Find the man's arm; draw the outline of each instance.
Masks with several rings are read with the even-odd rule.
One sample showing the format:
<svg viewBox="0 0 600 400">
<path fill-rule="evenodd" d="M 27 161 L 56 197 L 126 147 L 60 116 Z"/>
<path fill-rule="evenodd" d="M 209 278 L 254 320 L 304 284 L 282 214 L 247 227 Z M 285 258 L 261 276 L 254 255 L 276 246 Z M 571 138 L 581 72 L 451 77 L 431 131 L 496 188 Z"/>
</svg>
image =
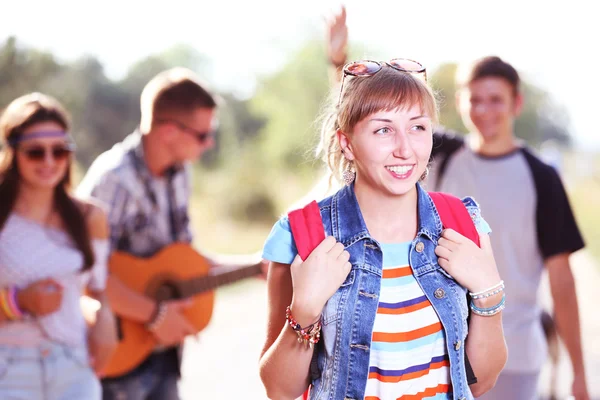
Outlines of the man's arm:
<svg viewBox="0 0 600 400">
<path fill-rule="evenodd" d="M 576 400 L 589 400 L 587 390 L 583 360 L 577 297 L 574 280 L 569 260 L 569 255 L 583 248 L 584 242 L 570 205 L 566 191 L 556 170 L 552 167 L 544 163 L 524 148 L 523 153 L 532 173 L 535 185 L 537 197 L 536 223 L 539 248 L 549 275 L 551 293 L 554 301 L 555 313 L 558 331 L 569 353 L 573 367 L 573 394 Z"/>
<path fill-rule="evenodd" d="M 584 363 L 582 353 L 581 332 L 578 303 L 574 278 L 569 261 L 569 253 L 562 253 L 548 258 L 545 262 L 545 266 L 548 271 L 551 292 L 553 299 L 555 316 L 558 330 L 568 352 L 572 363 L 574 379 L 573 386 L 573 394 L 577 400 L 583 399 L 588 400 Z"/>
</svg>

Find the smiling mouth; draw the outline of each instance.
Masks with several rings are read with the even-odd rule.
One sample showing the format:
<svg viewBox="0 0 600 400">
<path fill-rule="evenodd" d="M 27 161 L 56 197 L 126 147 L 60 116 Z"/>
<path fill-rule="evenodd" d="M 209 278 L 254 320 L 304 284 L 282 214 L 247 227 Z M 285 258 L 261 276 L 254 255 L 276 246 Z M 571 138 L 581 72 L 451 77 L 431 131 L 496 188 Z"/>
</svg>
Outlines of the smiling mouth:
<svg viewBox="0 0 600 400">
<path fill-rule="evenodd" d="M 403 165 L 401 166 L 386 166 L 385 168 L 393 174 L 400 177 L 404 177 L 410 175 L 415 166 L 413 165 Z"/>
</svg>

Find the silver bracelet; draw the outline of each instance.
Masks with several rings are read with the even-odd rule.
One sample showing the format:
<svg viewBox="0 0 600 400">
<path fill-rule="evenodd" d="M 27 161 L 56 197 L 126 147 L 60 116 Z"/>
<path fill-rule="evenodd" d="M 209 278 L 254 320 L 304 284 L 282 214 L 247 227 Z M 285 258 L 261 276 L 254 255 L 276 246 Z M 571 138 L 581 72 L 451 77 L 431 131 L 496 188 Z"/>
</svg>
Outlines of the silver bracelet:
<svg viewBox="0 0 600 400">
<path fill-rule="evenodd" d="M 469 293 L 472 298 L 481 298 L 475 296 L 480 296 L 492 291 L 497 288 L 502 287 L 500 288 L 504 289 L 504 282 L 502 279 L 500 282 L 493 286 L 487 289 L 483 290 L 479 292 L 473 293 Z"/>
<path fill-rule="evenodd" d="M 506 298 L 503 294 L 501 301 L 497 304 L 491 307 L 487 308 L 482 308 L 478 307 L 471 301 L 470 307 L 473 313 L 477 315 L 486 317 L 493 316 L 501 312 L 505 308 L 505 304 Z"/>
<path fill-rule="evenodd" d="M 505 286 L 503 285 L 497 289 L 493 291 L 482 294 L 476 295 L 478 294 L 472 295 L 471 294 L 471 298 L 475 300 L 478 299 L 487 298 L 503 292 L 504 292 Z"/>
</svg>

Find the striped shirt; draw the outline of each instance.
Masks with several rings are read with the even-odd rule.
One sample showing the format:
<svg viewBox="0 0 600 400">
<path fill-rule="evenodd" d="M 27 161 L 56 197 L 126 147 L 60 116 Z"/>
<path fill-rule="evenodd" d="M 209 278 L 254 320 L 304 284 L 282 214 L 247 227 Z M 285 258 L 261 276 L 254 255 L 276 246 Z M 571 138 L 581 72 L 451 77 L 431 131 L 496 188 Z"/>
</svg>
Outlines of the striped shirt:
<svg viewBox="0 0 600 400">
<path fill-rule="evenodd" d="M 449 362 L 444 331 L 437 314 L 413 275 L 409 262 L 409 251 L 411 242 L 395 244 L 382 244 L 383 256 L 383 277 L 381 283 L 380 299 L 373 329 L 368 378 L 365 395 L 365 400 L 388 399 L 416 400 L 427 399 L 452 399 L 451 393 Z"/>
</svg>

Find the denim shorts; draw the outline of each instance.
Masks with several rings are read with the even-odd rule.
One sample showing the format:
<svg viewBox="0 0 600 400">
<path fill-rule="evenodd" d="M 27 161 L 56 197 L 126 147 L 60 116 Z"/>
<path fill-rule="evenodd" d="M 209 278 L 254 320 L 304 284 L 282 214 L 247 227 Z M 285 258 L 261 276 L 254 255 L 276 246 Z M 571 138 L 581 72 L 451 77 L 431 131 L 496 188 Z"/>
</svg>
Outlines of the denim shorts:
<svg viewBox="0 0 600 400">
<path fill-rule="evenodd" d="M 89 365 L 88 353 L 86 348 L 74 348 L 48 341 L 36 347 L 24 347 L 0 345 L 0 399 L 10 399 L 14 398 L 26 400 L 101 400 L 101 386 L 94 372 Z"/>
</svg>

